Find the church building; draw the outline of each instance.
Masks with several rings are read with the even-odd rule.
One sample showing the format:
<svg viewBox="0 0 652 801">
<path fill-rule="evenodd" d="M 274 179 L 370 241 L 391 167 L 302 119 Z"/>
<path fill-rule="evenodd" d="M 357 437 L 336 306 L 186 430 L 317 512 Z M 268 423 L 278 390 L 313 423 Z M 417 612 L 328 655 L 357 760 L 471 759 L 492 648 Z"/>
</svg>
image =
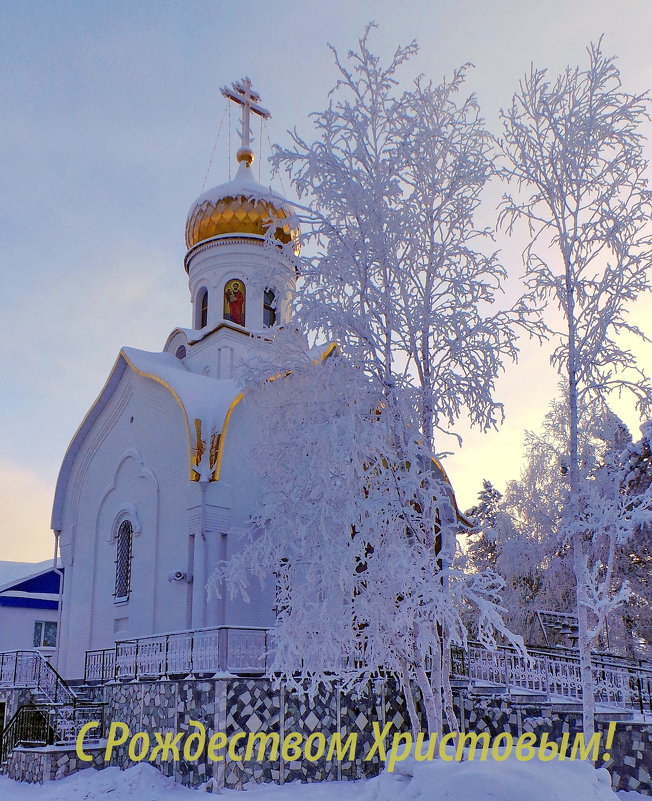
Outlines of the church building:
<svg viewBox="0 0 652 801">
<path fill-rule="evenodd" d="M 56 667 L 66 679 L 83 677 L 85 652 L 157 634 L 229 626 L 255 629 L 273 624 L 273 586 L 260 591 L 247 602 L 207 594 L 206 585 L 214 566 L 238 548 L 237 535 L 249 518 L 257 490 L 254 479 L 245 472 L 240 455 L 261 422 L 240 393 L 234 377 L 237 365 L 266 348 L 265 329 L 290 321 L 289 297 L 297 279 L 292 257 L 298 234 L 285 199 L 256 182 L 252 174 L 253 151 L 250 146 L 250 114 L 269 116 L 247 79 L 221 91 L 242 107 L 242 146 L 237 154 L 238 169 L 234 179 L 203 194 L 193 204 L 187 217 L 185 263 L 191 299 L 191 327 L 173 329 L 161 353 L 147 352 L 129 347 L 122 348 L 101 392 L 72 439 L 60 469 L 51 521 L 65 574 Z"/>
</svg>

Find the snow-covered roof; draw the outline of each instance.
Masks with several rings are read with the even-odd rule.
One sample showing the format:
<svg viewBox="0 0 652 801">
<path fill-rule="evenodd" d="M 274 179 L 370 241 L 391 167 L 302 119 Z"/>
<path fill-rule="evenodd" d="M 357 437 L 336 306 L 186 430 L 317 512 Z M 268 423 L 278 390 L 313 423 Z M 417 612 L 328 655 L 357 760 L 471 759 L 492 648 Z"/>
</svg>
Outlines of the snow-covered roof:
<svg viewBox="0 0 652 801">
<path fill-rule="evenodd" d="M 195 200 L 189 211 L 189 217 L 195 208 L 207 202 L 213 203 L 225 197 L 249 197 L 270 202 L 274 205 L 282 205 L 288 202 L 270 187 L 258 183 L 254 178 L 251 168 L 241 162 L 235 176 L 232 180 L 211 188 Z"/>
<path fill-rule="evenodd" d="M 140 375 L 157 381 L 170 390 L 185 413 L 189 422 L 200 419 L 205 428 L 221 430 L 221 424 L 233 399 L 239 393 L 236 381 L 232 379 L 218 379 L 188 370 L 180 359 L 167 352 L 149 352 L 125 346 L 121 351 L 131 368 Z"/>
<path fill-rule="evenodd" d="M 20 582 L 27 580 L 50 570 L 53 568 L 55 562 L 51 559 L 39 562 L 26 562 L 0 561 L 0 592 Z"/>
<path fill-rule="evenodd" d="M 156 382 L 167 389 L 179 406 L 184 417 L 188 446 L 189 470 L 196 451 L 198 420 L 201 438 L 205 446 L 204 460 L 197 469 L 206 478 L 208 470 L 209 446 L 211 437 L 221 431 L 230 408 L 240 394 L 235 380 L 215 378 L 192 372 L 181 361 L 168 352 L 151 352 L 125 347 L 121 351 L 103 389 L 73 437 L 64 458 L 56 486 L 51 525 L 54 531 L 62 529 L 63 504 L 66 484 L 76 457 L 88 433 L 109 402 L 126 370 L 130 369 L 138 375 Z"/>
<path fill-rule="evenodd" d="M 88 433 L 109 402 L 126 370 L 130 369 L 138 375 L 156 382 L 168 390 L 181 409 L 185 421 L 188 449 L 188 468 L 205 480 L 219 478 L 223 435 L 218 440 L 217 464 L 212 459 L 211 439 L 217 434 L 224 435 L 232 411 L 243 397 L 234 379 L 219 379 L 190 371 L 182 361 L 168 352 L 151 352 L 125 347 L 121 351 L 103 389 L 79 427 L 68 448 L 59 473 L 54 499 L 51 526 L 54 531 L 61 530 L 63 525 L 63 508 L 66 486 L 76 457 Z M 332 353 L 336 346 L 332 343 L 315 350 L 316 362 L 322 360 Z M 198 434 L 203 442 L 203 453 L 199 466 L 195 462 Z"/>
</svg>

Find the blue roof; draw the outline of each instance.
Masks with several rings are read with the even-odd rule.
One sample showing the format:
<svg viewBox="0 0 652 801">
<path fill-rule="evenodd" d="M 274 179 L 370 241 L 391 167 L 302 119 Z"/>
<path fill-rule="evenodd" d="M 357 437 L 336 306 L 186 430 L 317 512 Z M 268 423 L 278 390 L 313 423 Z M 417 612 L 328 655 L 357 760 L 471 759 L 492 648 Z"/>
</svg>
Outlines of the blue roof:
<svg viewBox="0 0 652 801">
<path fill-rule="evenodd" d="M 58 606 L 58 597 L 60 590 L 61 575 L 53 569 L 53 561 L 49 560 L 41 563 L 22 563 L 0 562 L 0 575 L 3 579 L 0 583 L 0 607 L 14 607 L 57 610 Z"/>
</svg>

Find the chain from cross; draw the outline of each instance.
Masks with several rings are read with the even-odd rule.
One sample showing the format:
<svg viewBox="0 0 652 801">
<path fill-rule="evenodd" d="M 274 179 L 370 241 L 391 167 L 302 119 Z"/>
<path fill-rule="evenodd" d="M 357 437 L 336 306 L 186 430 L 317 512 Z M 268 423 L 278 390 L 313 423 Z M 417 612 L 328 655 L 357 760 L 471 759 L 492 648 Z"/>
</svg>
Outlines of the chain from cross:
<svg viewBox="0 0 652 801">
<path fill-rule="evenodd" d="M 221 92 L 224 97 L 234 102 L 242 107 L 242 120 L 241 125 L 242 151 L 250 151 L 251 133 L 250 116 L 252 112 L 258 115 L 264 119 L 269 119 L 271 116 L 269 111 L 259 105 L 260 95 L 253 90 L 251 81 L 247 76 L 241 80 L 232 83 L 231 88 L 227 87 L 222 87 Z"/>
</svg>

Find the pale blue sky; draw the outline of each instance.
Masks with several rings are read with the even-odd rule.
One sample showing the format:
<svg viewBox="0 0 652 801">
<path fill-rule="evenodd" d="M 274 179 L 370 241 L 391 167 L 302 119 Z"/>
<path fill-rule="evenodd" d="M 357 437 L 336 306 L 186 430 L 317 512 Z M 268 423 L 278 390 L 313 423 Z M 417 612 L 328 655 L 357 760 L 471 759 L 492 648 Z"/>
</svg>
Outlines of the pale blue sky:
<svg viewBox="0 0 652 801">
<path fill-rule="evenodd" d="M 610 0 L 455 2 L 408 0 L 392 2 L 237 2 L 198 0 L 158 2 L 24 1 L 0 5 L 0 313 L 2 318 L 0 404 L 0 559 L 36 559 L 50 556 L 49 505 L 57 471 L 69 439 L 103 383 L 122 344 L 158 351 L 172 327 L 189 323 L 189 304 L 183 267 L 185 214 L 200 191 L 224 106 L 218 87 L 248 74 L 272 113 L 268 137 L 281 143 L 289 126 L 309 131 L 308 112 L 323 107 L 336 75 L 327 42 L 344 51 L 354 46 L 368 19 L 380 23 L 373 41 L 381 55 L 416 37 L 422 48 L 405 77 L 421 72 L 436 78 L 469 60 L 477 64 L 469 82 L 492 124 L 531 61 L 556 69 L 583 59 L 586 44 L 605 32 L 605 51 L 618 55 L 626 87 L 638 91 L 651 87 L 652 1 Z M 470 504 L 484 474 L 500 482 L 517 473 L 523 427 L 539 421 L 555 388 L 542 350 L 529 348 L 523 363 L 500 384 L 510 422 L 502 432 L 486 438 L 471 434 L 462 453 L 447 462 L 463 506 Z M 228 127 L 225 123 L 208 184 L 228 179 Z M 520 274 L 519 249 L 514 242 L 505 249 L 511 273 Z M 648 298 L 639 311 L 646 326 L 651 307 Z"/>
</svg>

